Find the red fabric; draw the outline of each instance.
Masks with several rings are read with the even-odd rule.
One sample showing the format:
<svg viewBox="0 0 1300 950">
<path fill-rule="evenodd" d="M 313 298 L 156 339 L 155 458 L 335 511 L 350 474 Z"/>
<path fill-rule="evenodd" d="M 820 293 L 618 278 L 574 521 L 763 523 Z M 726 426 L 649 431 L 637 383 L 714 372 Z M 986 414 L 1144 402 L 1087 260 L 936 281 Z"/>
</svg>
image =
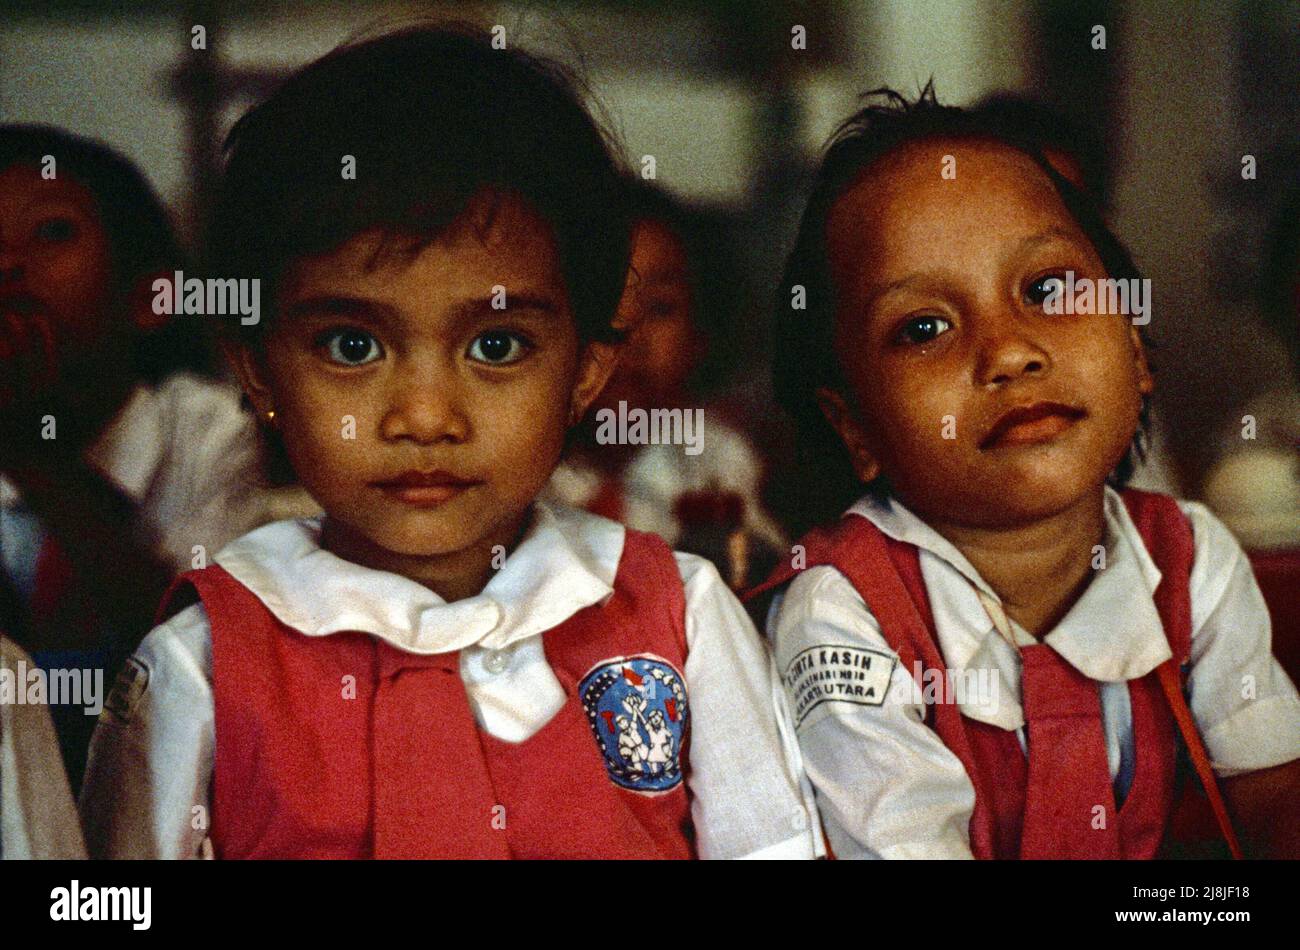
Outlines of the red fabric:
<svg viewBox="0 0 1300 950">
<path fill-rule="evenodd" d="M 927 707 L 928 722 L 963 764 L 977 795 L 970 825 L 971 850 L 979 858 L 1099 857 L 1148 858 L 1157 855 L 1174 805 L 1176 746 L 1173 720 L 1155 672 L 1129 683 L 1136 760 L 1132 784 L 1122 808 L 1116 809 L 1102 737 L 1098 685 L 1077 672 L 1046 645 L 1023 649 L 1022 697 L 1028 728 L 1029 757 L 1022 754 L 1016 733 L 963 717 L 956 703 L 937 703 Z M 886 537 L 865 518 L 850 515 L 831 528 L 814 530 L 803 541 L 808 567 L 826 563 L 839 569 L 862 595 L 905 668 L 920 680 L 925 669 L 946 670 L 934 630 L 916 548 Z M 1123 498 L 1163 577 L 1154 597 L 1176 662 L 1183 665 L 1190 655 L 1190 573 L 1194 550 L 1190 526 L 1172 498 L 1131 490 Z M 790 580 L 796 571 L 787 564 L 751 593 L 750 597 Z"/>
<path fill-rule="evenodd" d="M 84 588 L 78 582 L 75 568 L 65 551 L 52 534 L 46 533 L 37 557 L 33 587 L 28 609 L 31 626 L 31 641 L 40 644 L 85 644 L 94 642 L 96 631 L 96 613 L 88 599 Z"/>
<path fill-rule="evenodd" d="M 1272 622 L 1274 651 L 1279 662 L 1293 682 L 1300 682 L 1300 594 L 1300 549 L 1263 552 L 1251 552 L 1249 556 L 1253 571 L 1268 607 Z"/>
<path fill-rule="evenodd" d="M 545 634 L 547 658 L 569 699 L 538 733 L 517 745 L 496 739 L 477 729 L 459 673 L 459 653 L 413 656 L 361 632 L 310 638 L 280 623 L 252 593 L 218 565 L 183 575 L 176 583 L 194 585 L 211 620 L 216 739 L 212 826 L 215 853 L 222 858 L 686 858 L 694 856 L 686 784 L 654 794 L 626 790 L 612 783 L 575 687 L 596 664 L 648 652 L 682 670 L 685 662 L 684 593 L 672 554 L 657 536 L 628 531 L 612 597 L 585 609 Z"/>
</svg>

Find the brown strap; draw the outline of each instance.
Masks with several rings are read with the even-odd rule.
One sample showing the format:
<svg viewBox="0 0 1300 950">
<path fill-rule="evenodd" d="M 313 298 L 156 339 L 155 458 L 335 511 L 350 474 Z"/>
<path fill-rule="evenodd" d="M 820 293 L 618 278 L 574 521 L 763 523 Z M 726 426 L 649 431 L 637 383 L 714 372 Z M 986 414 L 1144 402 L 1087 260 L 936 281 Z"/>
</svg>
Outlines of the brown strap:
<svg viewBox="0 0 1300 950">
<path fill-rule="evenodd" d="M 1156 669 L 1157 675 L 1181 734 L 1186 744 L 1193 764 L 1208 797 L 1219 828 L 1228 845 L 1233 859 L 1242 860 L 1242 853 L 1217 782 L 1211 767 L 1208 754 L 1193 721 L 1191 713 L 1182 694 L 1179 673 L 1175 660 L 1171 658 Z"/>
</svg>

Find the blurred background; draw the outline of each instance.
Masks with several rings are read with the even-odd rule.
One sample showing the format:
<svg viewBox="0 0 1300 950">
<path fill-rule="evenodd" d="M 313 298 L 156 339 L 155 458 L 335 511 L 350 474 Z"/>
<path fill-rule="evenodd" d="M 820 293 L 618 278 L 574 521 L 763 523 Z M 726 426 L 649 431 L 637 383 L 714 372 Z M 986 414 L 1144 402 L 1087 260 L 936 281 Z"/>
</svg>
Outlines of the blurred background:
<svg viewBox="0 0 1300 950">
<path fill-rule="evenodd" d="M 1297 185 L 1296 122 L 1300 104 L 1300 3 L 1255 1 L 1227 3 L 1174 0 L 813 0 L 809 2 L 568 2 L 503 4 L 271 2 L 113 3 L 44 0 L 5 4 L 0 36 L 0 121 L 50 123 L 109 143 L 139 164 L 171 207 L 183 235 L 198 235 L 222 136 L 237 115 L 287 71 L 350 37 L 419 15 L 504 25 L 508 40 L 579 65 L 634 168 L 652 154 L 658 182 L 710 216 L 736 268 L 732 288 L 742 325 L 728 335 L 729 358 L 744 369 L 730 389 L 740 417 L 764 421 L 751 435 L 762 450 L 781 456 L 788 435 L 767 411 L 766 346 L 769 303 L 820 148 L 860 92 L 885 84 L 911 95 L 932 76 L 940 101 L 966 106 L 994 93 L 1017 93 L 1053 107 L 1095 136 L 1111 220 L 1153 283 L 1159 417 L 1167 475 L 1184 496 L 1201 496 L 1237 409 L 1264 392 L 1294 389 L 1293 354 L 1263 318 L 1258 292 L 1270 223 Z M 195 25 L 204 27 L 206 50 L 191 49 Z M 1245 155 L 1255 158 L 1255 178 L 1242 178 Z M 1104 49 L 1097 49 L 1097 25 L 1104 27 Z"/>
</svg>

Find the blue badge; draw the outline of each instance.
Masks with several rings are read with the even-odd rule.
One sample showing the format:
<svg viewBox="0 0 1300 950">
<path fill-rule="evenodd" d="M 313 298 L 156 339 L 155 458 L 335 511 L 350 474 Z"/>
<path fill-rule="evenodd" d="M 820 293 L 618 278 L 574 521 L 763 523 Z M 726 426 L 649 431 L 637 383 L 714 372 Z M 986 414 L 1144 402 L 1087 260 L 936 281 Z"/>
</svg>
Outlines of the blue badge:
<svg viewBox="0 0 1300 950">
<path fill-rule="evenodd" d="M 598 664 L 580 681 L 578 692 L 612 780 L 621 787 L 637 791 L 656 792 L 672 789 L 682 781 L 680 752 L 688 727 L 688 704 L 682 675 L 667 661 L 651 655 L 612 659 Z"/>
</svg>

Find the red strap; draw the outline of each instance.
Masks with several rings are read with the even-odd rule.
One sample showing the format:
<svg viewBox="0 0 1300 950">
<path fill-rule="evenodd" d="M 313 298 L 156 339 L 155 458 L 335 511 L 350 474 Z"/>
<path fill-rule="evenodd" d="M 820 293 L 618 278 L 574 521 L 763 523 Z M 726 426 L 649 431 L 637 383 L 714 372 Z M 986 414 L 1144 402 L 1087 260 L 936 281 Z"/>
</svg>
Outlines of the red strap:
<svg viewBox="0 0 1300 950">
<path fill-rule="evenodd" d="M 1182 693 L 1178 668 L 1173 658 L 1157 667 L 1156 673 L 1190 755 L 1193 765 L 1209 799 L 1216 821 L 1234 859 L 1242 860 L 1242 853 L 1205 748 Z"/>
</svg>

